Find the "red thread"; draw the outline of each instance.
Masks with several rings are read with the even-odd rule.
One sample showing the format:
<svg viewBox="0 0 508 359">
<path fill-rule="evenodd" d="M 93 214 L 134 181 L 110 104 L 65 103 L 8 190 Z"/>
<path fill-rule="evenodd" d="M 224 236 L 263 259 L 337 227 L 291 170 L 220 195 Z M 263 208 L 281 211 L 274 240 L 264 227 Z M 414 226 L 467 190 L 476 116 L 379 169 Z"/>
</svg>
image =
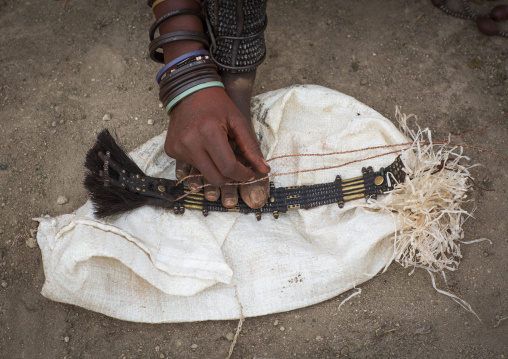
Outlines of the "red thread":
<svg viewBox="0 0 508 359">
<path fill-rule="evenodd" d="M 388 145 L 375 146 L 352 150 L 326 153 L 294 154 L 283 155 L 274 157 L 266 161 L 271 161 L 284 158 L 297 157 L 309 157 L 313 156 L 317 157 L 326 156 L 345 154 L 369 150 L 412 145 L 417 144 L 424 145 L 439 144 L 470 148 L 489 153 L 498 157 L 508 162 L 508 157 L 499 154 L 493 151 L 473 145 L 459 144 L 450 142 L 450 140 L 455 139 L 478 132 L 482 131 L 496 124 L 508 116 L 508 114 L 505 114 L 493 122 L 477 129 L 473 130 L 451 137 L 446 140 L 431 142 L 426 141 L 410 142 Z M 291 175 L 299 173 L 313 172 L 330 169 L 339 168 L 350 164 L 359 162 L 407 150 L 412 147 L 407 147 L 402 149 L 401 149 L 344 163 L 340 165 L 323 167 L 319 168 L 272 174 L 252 181 L 244 182 L 234 182 L 224 184 L 226 185 L 244 185 L 256 183 L 267 179 L 285 175 Z M 186 197 L 191 194 L 196 192 L 205 187 L 212 186 L 209 184 L 204 184 L 206 185 L 199 186 L 189 193 L 182 195 L 173 201 L 177 201 Z M 203 177 L 203 174 L 187 175 L 177 182 L 177 185 L 190 178 L 197 177 Z"/>
</svg>

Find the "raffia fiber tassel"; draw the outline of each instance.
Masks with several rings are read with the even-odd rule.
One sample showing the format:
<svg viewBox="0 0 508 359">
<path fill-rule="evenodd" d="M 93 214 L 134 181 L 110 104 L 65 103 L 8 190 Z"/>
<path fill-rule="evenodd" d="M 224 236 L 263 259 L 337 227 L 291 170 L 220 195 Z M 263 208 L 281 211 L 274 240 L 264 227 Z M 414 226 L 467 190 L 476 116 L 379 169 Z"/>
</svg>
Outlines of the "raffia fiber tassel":
<svg viewBox="0 0 508 359">
<path fill-rule="evenodd" d="M 401 228 L 394 239 L 394 259 L 405 267 L 422 267 L 434 272 L 440 272 L 446 269 L 453 271 L 457 269 L 461 256 L 459 241 L 464 237 L 462 226 L 465 219 L 472 215 L 461 207 L 467 198 L 466 193 L 470 187 L 468 179 L 470 177 L 469 168 L 460 163 L 470 159 L 463 155 L 461 147 L 454 147 L 444 144 L 433 144 L 430 130 L 418 128 L 416 132 L 409 129 L 407 122 L 413 115 L 408 116 L 401 114 L 397 107 L 396 116 L 404 133 L 414 141 L 413 147 L 402 156 L 407 175 L 405 182 L 400 184 L 397 188 L 381 201 L 374 203 L 375 208 L 391 212 L 396 215 Z M 427 141 L 430 145 L 420 145 Z"/>
</svg>

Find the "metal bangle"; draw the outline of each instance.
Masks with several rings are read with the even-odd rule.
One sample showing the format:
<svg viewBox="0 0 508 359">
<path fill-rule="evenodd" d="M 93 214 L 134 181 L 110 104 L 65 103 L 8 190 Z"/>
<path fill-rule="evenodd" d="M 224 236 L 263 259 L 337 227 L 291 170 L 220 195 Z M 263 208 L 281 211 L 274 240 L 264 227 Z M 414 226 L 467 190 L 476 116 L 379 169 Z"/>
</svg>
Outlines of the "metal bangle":
<svg viewBox="0 0 508 359">
<path fill-rule="evenodd" d="M 180 9 L 168 13 L 164 15 L 160 18 L 155 21 L 151 26 L 149 30 L 149 35 L 150 41 L 154 40 L 155 33 L 159 26 L 164 22 L 170 18 L 175 16 L 182 15 L 194 15 L 198 17 L 203 21 L 204 21 L 204 17 L 203 13 L 197 10 L 193 9 Z"/>
<path fill-rule="evenodd" d="M 180 94 L 188 89 L 193 87 L 201 83 L 216 81 L 221 81 L 220 75 L 207 73 L 203 74 L 199 74 L 188 79 L 184 82 L 176 85 L 168 90 L 163 96 L 162 103 L 167 106 L 168 103 L 174 98 Z"/>
<path fill-rule="evenodd" d="M 176 66 L 181 62 L 182 62 L 192 57 L 196 57 L 209 55 L 209 52 L 205 50 L 196 50 L 198 51 L 194 51 L 190 52 L 178 57 L 167 64 L 159 71 L 156 77 L 157 84 L 158 82 L 159 84 L 163 76 L 171 67 Z"/>
<path fill-rule="evenodd" d="M 174 89 L 179 87 L 186 83 L 190 82 L 199 77 L 206 76 L 216 76 L 219 81 L 220 78 L 215 69 L 208 68 L 206 69 L 198 70 L 188 74 L 186 76 L 182 76 L 175 80 L 168 83 L 164 86 L 160 87 L 159 94 L 159 98 L 161 102 L 164 102 L 163 98 L 165 98 L 167 94 L 173 92 Z"/>
<path fill-rule="evenodd" d="M 200 90 L 213 87 L 219 87 L 224 88 L 224 85 L 219 81 L 211 81 L 213 82 L 208 82 L 200 84 L 197 85 L 185 91 L 177 96 L 168 104 L 166 108 L 166 112 L 169 114 L 172 108 L 180 101 L 186 97 Z"/>
<path fill-rule="evenodd" d="M 177 31 L 171 33 L 165 34 L 158 37 L 152 41 L 149 46 L 149 51 L 151 59 L 155 61 L 160 63 L 164 63 L 164 56 L 162 52 L 157 52 L 157 50 L 163 46 L 172 42 L 181 41 L 193 41 L 200 42 L 206 48 L 210 47 L 209 46 L 208 38 L 204 33 L 195 31 Z"/>
<path fill-rule="evenodd" d="M 174 70 L 164 76 L 159 84 L 159 87 L 162 88 L 166 86 L 170 83 L 192 72 L 204 69 L 209 69 L 215 72 L 217 71 L 217 67 L 211 58 L 206 60 L 199 60 L 183 66 Z"/>
</svg>

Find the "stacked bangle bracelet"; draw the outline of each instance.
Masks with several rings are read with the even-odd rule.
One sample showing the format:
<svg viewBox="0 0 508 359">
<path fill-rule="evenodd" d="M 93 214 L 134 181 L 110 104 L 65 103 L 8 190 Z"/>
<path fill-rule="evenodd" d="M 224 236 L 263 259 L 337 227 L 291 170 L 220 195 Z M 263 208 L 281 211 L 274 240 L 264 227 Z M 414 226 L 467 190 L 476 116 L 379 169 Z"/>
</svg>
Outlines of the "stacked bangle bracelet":
<svg viewBox="0 0 508 359">
<path fill-rule="evenodd" d="M 204 56 L 209 55 L 208 51 L 204 50 L 199 50 L 191 52 L 190 52 L 179 57 L 173 60 L 164 66 L 158 73 L 156 77 L 157 84 L 158 82 L 159 84 L 164 74 L 173 67 L 174 67 L 180 63 L 193 57 L 196 57 L 198 61 L 199 60 L 198 56 Z"/>
<path fill-rule="evenodd" d="M 203 13 L 194 9 L 180 9 L 168 13 L 162 16 L 155 21 L 150 28 L 149 33 L 150 43 L 149 48 L 150 56 L 154 61 L 164 63 L 164 54 L 158 50 L 167 44 L 177 41 L 196 41 L 202 44 L 204 49 L 189 52 L 174 59 L 163 66 L 156 76 L 156 80 L 159 85 L 159 98 L 168 113 L 182 100 L 186 97 L 200 90 L 213 87 L 225 88 L 217 71 L 217 67 L 208 51 L 209 45 L 208 37 L 203 32 L 191 31 L 178 31 L 165 34 L 155 37 L 156 30 L 166 21 L 176 16 L 183 15 L 193 15 L 198 17 L 204 22 L 204 17 Z M 165 0 L 148 1 L 153 10 L 159 3 Z"/>
<path fill-rule="evenodd" d="M 171 110 L 179 101 L 193 93 L 206 88 L 215 87 L 219 87 L 224 88 L 224 85 L 219 81 L 212 81 L 210 82 L 202 83 L 192 87 L 189 89 L 183 92 L 174 98 L 166 107 L 166 112 L 169 114 Z"/>
<path fill-rule="evenodd" d="M 159 85 L 159 97 L 168 114 L 182 100 L 186 97 L 198 91 L 212 87 L 219 87 L 224 88 L 220 77 L 217 72 L 217 68 L 210 54 L 207 50 L 202 49 L 189 52 L 176 58 L 164 65 L 157 74 L 156 80 Z M 150 56 L 154 61 L 164 63 L 164 54 L 158 50 L 165 45 L 175 41 L 196 41 L 202 44 L 205 49 L 209 49 L 209 43 L 208 38 L 205 33 L 194 31 L 177 31 L 155 37 L 155 33 L 164 21 L 179 15 L 193 15 L 198 17 L 204 22 L 204 14 L 194 9 L 180 9 L 168 13 L 155 20 L 149 31 L 150 44 L 149 46 Z M 152 9 L 164 0 L 156 0 L 151 2 Z"/>
</svg>

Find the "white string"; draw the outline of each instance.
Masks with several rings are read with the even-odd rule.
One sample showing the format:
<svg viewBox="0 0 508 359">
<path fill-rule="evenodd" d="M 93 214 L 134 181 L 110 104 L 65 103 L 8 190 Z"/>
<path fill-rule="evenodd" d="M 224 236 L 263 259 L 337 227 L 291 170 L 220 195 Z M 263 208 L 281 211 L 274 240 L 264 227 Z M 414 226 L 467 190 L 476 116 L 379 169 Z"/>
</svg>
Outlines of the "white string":
<svg viewBox="0 0 508 359">
<path fill-rule="evenodd" d="M 361 294 L 361 288 L 356 288 L 356 292 L 353 293 L 343 300 L 338 307 L 337 310 L 340 310 L 341 306 L 348 301 L 353 297 L 357 295 Z"/>
<path fill-rule="evenodd" d="M 243 307 L 240 301 L 238 294 L 236 283 L 234 285 L 235 293 L 235 297 L 237 300 L 240 310 L 240 319 L 238 323 L 237 329 L 229 350 L 228 357 L 227 355 L 226 359 L 230 359 L 237 341 L 239 335 L 241 331 L 244 320 L 243 309 Z"/>
</svg>

